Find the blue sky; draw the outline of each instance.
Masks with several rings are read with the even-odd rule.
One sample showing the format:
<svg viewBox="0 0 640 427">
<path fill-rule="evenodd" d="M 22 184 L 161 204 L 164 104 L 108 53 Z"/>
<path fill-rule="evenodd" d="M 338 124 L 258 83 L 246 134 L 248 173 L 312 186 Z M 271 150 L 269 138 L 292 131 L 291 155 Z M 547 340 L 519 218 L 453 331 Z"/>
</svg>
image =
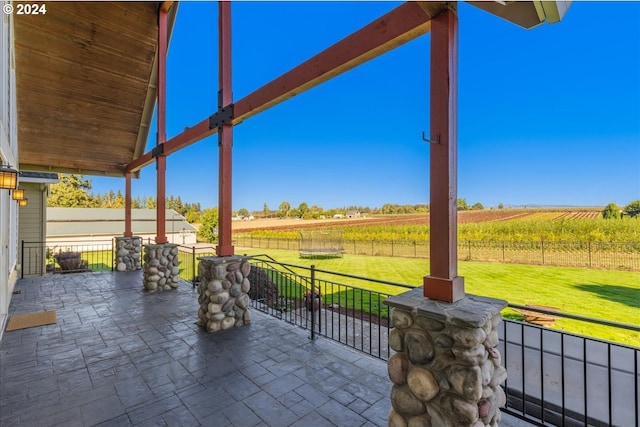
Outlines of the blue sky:
<svg viewBox="0 0 640 427">
<path fill-rule="evenodd" d="M 640 197 L 640 2 L 574 2 L 561 23 L 525 30 L 467 4 L 459 4 L 459 196 L 471 204 L 481 202 L 486 206 L 531 204 L 597 206 L 613 202 L 623 205 Z M 273 210 L 284 200 L 295 206 L 302 202 L 327 208 L 354 205 L 375 207 L 386 203 L 413 204 L 429 202 L 429 146 L 420 137 L 429 127 L 429 36 L 428 34 L 245 121 L 234 128 L 233 209 L 261 210 L 264 202 Z M 234 101 L 241 98 L 400 4 L 388 2 L 239 2 L 232 5 Z M 181 2 L 168 56 L 167 132 L 169 139 L 217 110 L 217 3 Z M 200 202 L 203 207 L 217 206 L 217 134 L 168 157 L 167 195 L 180 195 L 184 202 Z M 140 179 L 133 181 L 133 197 L 155 195 L 156 170 L 152 164 L 142 170 Z M 91 177 L 96 194 L 124 188 L 124 180 Z M 148 143 L 148 151 L 155 143 L 155 129 Z"/>
</svg>

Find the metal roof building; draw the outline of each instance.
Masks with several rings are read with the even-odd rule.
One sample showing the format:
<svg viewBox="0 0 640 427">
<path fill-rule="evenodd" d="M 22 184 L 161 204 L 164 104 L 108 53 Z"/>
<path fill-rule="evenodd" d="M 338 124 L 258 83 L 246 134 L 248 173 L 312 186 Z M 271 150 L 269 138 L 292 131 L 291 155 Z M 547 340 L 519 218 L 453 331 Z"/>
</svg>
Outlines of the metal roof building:
<svg viewBox="0 0 640 427">
<path fill-rule="evenodd" d="M 85 241 L 89 239 L 93 240 L 97 239 L 101 240 L 110 239 L 117 236 L 121 236 L 125 220 L 125 210 L 108 208 L 69 208 L 47 207 L 47 241 L 56 240 L 81 238 Z M 165 224 L 169 240 L 174 243 L 183 244 L 195 243 L 195 235 L 198 229 L 188 222 L 183 216 L 174 210 L 167 209 L 165 215 Z M 146 238 L 155 236 L 156 228 L 156 209 L 132 209 L 132 231 L 134 235 Z"/>
</svg>

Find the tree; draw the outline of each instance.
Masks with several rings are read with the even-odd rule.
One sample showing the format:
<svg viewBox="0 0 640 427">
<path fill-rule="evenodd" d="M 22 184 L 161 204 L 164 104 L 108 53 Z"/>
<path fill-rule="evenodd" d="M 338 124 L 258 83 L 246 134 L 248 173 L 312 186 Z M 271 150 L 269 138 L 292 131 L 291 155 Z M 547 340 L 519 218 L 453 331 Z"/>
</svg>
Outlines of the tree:
<svg viewBox="0 0 640 427">
<path fill-rule="evenodd" d="M 640 199 L 639 199 L 629 203 L 629 204 L 625 206 L 624 211 L 625 214 L 631 217 L 635 217 L 640 215 Z"/>
<path fill-rule="evenodd" d="M 473 210 L 483 210 L 484 208 L 484 207 L 481 202 L 477 202 L 470 208 Z"/>
<path fill-rule="evenodd" d="M 466 199 L 462 198 L 458 198 L 457 201 L 457 210 L 468 210 L 469 208 L 468 203 L 467 205 Z"/>
<path fill-rule="evenodd" d="M 308 204 L 305 202 L 301 202 L 298 208 L 299 215 L 298 216 L 302 218 L 303 217 L 304 217 L 309 210 Z"/>
<path fill-rule="evenodd" d="M 210 208 L 204 210 L 200 218 L 201 222 L 200 228 L 197 233 L 197 237 L 202 241 L 210 243 L 214 243 L 217 239 L 218 215 L 218 207 Z"/>
<path fill-rule="evenodd" d="M 602 212 L 602 215 L 604 219 L 619 219 L 621 216 L 620 212 L 620 208 L 614 203 L 609 203 L 604 209 Z"/>
<path fill-rule="evenodd" d="M 285 201 L 283 201 L 279 206 L 278 217 L 280 218 L 284 218 L 289 216 L 289 213 L 291 209 L 291 206 L 289 202 Z"/>
<path fill-rule="evenodd" d="M 59 174 L 59 183 L 51 184 L 50 191 L 50 195 L 47 200 L 47 207 L 93 207 L 97 206 L 99 202 L 93 195 L 88 192 L 92 187 L 91 180 L 85 179 L 83 175 L 69 174 Z"/>
<path fill-rule="evenodd" d="M 498 209 L 503 209 L 504 207 L 503 203 L 499 203 L 498 205 Z"/>
<path fill-rule="evenodd" d="M 145 203 L 147 209 L 155 209 L 156 207 L 156 201 L 154 197 L 150 196 L 146 199 Z"/>
<path fill-rule="evenodd" d="M 200 221 L 201 213 L 192 208 L 191 208 L 186 212 L 185 217 L 186 221 L 190 223 L 197 223 Z"/>
<path fill-rule="evenodd" d="M 250 214 L 247 208 L 242 208 L 237 211 L 237 215 L 243 217 L 248 217 Z"/>
<path fill-rule="evenodd" d="M 263 206 L 263 213 L 265 218 L 268 218 L 270 214 L 270 210 L 266 202 L 265 202 Z"/>
</svg>

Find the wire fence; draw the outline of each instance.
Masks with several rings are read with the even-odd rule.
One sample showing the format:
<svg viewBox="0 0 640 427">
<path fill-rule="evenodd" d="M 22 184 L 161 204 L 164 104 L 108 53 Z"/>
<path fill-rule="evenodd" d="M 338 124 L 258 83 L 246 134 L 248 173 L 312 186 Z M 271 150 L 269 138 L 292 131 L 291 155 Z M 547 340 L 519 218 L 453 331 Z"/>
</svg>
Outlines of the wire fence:
<svg viewBox="0 0 640 427">
<path fill-rule="evenodd" d="M 521 241 L 517 242 L 501 241 L 476 241 L 472 240 L 458 241 L 458 259 L 465 261 L 481 261 L 524 264 L 543 265 L 620 270 L 640 270 L 640 242 L 627 243 L 605 242 L 580 242 L 546 241 L 542 239 L 537 241 Z M 430 258 L 430 242 L 426 240 L 342 240 L 342 253 L 346 254 L 380 256 L 425 258 Z M 262 249 L 277 249 L 301 251 L 301 239 L 282 239 L 239 235 L 234 237 L 234 245 L 238 247 Z"/>
</svg>

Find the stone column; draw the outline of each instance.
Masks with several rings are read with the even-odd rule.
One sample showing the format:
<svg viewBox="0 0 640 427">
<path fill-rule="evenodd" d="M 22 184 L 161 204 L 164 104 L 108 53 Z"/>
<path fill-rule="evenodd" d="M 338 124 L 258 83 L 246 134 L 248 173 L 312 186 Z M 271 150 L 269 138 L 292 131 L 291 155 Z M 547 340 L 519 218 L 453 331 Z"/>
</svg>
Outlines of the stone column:
<svg viewBox="0 0 640 427">
<path fill-rule="evenodd" d="M 388 363 L 389 376 L 394 385 L 391 392 L 392 409 L 389 414 L 388 423 L 390 427 L 462 427 L 498 427 L 501 416 L 499 408 L 505 405 L 506 397 L 501 385 L 506 379 L 507 375 L 498 350 L 498 328 L 502 319 L 500 312 L 506 305 L 505 301 L 470 295 L 454 303 L 440 302 L 423 297 L 422 287 L 388 299 L 385 303 L 393 308 L 391 316 L 393 328 L 390 333 L 389 344 L 396 353 L 391 356 Z"/>
<path fill-rule="evenodd" d="M 178 287 L 179 277 L 179 261 L 177 244 L 166 243 L 164 244 L 149 244 L 144 247 L 144 265 L 143 284 L 145 289 L 152 292 L 158 290 L 171 290 Z"/>
<path fill-rule="evenodd" d="M 200 278 L 198 289 L 199 297 L 198 324 L 211 332 L 215 332 L 245 325 L 250 323 L 249 298 L 250 283 L 248 277 L 252 267 L 245 257 L 230 256 L 226 257 L 199 257 L 198 273 Z"/>
<path fill-rule="evenodd" d="M 115 237 L 116 247 L 116 270 L 120 272 L 137 270 L 141 269 L 141 261 L 142 241 L 141 237 L 134 236 L 132 237 Z"/>
</svg>

